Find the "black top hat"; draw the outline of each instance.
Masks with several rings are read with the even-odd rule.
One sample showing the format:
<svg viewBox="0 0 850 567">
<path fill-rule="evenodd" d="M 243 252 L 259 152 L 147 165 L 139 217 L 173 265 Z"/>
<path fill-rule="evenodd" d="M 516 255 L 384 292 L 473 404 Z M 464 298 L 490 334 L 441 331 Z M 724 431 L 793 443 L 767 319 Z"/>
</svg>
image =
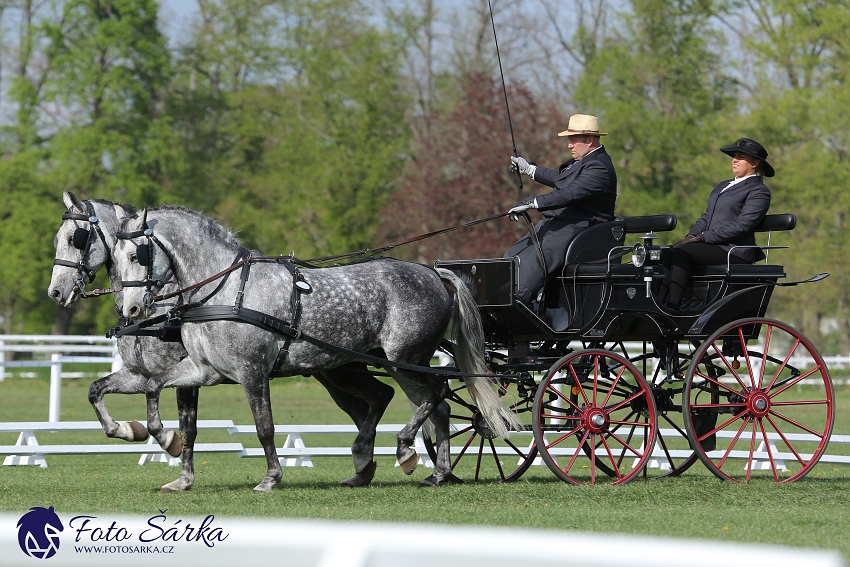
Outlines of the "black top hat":
<svg viewBox="0 0 850 567">
<path fill-rule="evenodd" d="M 723 147 L 719 150 L 728 155 L 734 157 L 735 152 L 741 152 L 755 157 L 761 160 L 761 166 L 765 177 L 773 177 L 775 173 L 774 169 L 766 160 L 768 153 L 762 145 L 754 140 L 747 138 L 739 138 L 735 143 Z"/>
</svg>

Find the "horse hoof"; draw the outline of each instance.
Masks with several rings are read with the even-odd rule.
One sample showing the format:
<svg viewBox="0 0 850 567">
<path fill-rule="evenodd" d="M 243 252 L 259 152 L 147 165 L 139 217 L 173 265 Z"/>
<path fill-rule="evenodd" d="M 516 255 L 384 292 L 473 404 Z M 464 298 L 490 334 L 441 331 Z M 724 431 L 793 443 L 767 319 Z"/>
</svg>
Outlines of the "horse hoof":
<svg viewBox="0 0 850 567">
<path fill-rule="evenodd" d="M 173 457 L 177 457 L 181 455 L 183 447 L 182 439 L 180 434 L 171 430 L 168 434 L 170 438 L 167 443 L 167 446 L 164 448 L 167 453 Z"/>
<path fill-rule="evenodd" d="M 374 476 L 377 465 L 375 461 L 371 461 L 364 469 L 353 476 L 341 482 L 339 485 L 349 487 L 362 487 L 369 486 Z"/>
<path fill-rule="evenodd" d="M 273 485 L 268 483 L 264 482 L 254 487 L 253 491 L 256 493 L 269 493 L 272 491 Z"/>
<path fill-rule="evenodd" d="M 149 438 L 149 434 L 146 428 L 137 421 L 133 420 L 126 423 L 132 434 L 132 439 L 129 441 L 138 442 L 144 442 Z"/>
<path fill-rule="evenodd" d="M 182 478 L 177 479 L 161 487 L 158 493 L 163 494 L 172 493 L 185 491 L 191 489 L 194 481 L 188 481 Z"/>
<path fill-rule="evenodd" d="M 421 488 L 440 488 L 440 483 L 433 476 L 429 476 L 419 482 L 418 487 Z"/>
<path fill-rule="evenodd" d="M 416 468 L 418 464 L 418 455 L 415 451 L 413 454 L 404 461 L 399 463 L 400 467 L 406 475 L 412 474 Z"/>
<path fill-rule="evenodd" d="M 465 481 L 453 474 L 450 474 L 448 477 L 443 480 L 443 482 L 455 484 L 465 484 Z"/>
</svg>

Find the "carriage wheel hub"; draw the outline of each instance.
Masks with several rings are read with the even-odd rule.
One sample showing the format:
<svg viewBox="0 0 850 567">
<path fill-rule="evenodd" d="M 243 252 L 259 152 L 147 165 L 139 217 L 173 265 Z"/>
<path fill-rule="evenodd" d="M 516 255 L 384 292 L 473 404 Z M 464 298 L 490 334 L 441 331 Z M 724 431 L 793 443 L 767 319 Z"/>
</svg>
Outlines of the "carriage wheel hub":
<svg viewBox="0 0 850 567">
<path fill-rule="evenodd" d="M 497 438 L 497 436 L 493 431 L 486 423 L 482 415 L 476 411 L 473 416 L 473 426 L 475 430 L 482 438 L 491 440 Z"/>
<path fill-rule="evenodd" d="M 755 416 L 762 417 L 768 414 L 770 410 L 770 398 L 763 392 L 754 392 L 747 401 L 748 410 Z"/>
<path fill-rule="evenodd" d="M 587 412 L 585 424 L 587 429 L 594 433 L 599 433 L 607 429 L 608 420 L 603 411 L 598 408 L 593 408 Z"/>
</svg>

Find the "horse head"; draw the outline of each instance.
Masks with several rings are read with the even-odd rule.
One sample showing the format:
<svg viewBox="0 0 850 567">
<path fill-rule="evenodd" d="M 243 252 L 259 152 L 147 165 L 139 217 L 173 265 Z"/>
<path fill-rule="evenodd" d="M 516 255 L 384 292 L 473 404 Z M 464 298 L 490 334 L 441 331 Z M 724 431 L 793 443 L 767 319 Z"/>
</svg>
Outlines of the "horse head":
<svg viewBox="0 0 850 567">
<path fill-rule="evenodd" d="M 139 214 L 121 219 L 121 227 L 118 232 L 114 256 L 117 270 L 120 275 L 123 292 L 123 316 L 133 320 L 151 317 L 157 309 L 152 299 L 171 278 L 172 270 L 170 256 L 165 247 L 162 237 L 155 236 L 153 229 L 148 223 L 148 209 L 146 208 Z"/>
<path fill-rule="evenodd" d="M 111 264 L 111 248 L 114 244 L 114 227 L 117 221 L 112 203 L 101 201 L 84 201 L 77 198 L 72 192 L 64 191 L 63 201 L 67 208 L 57 233 L 54 238 L 54 246 L 56 250 L 51 280 L 48 290 L 48 296 L 59 304 L 67 307 L 79 300 L 85 290 L 85 286 L 94 280 L 95 274 L 100 267 Z M 119 205 L 116 205 L 125 215 L 126 211 Z"/>
</svg>

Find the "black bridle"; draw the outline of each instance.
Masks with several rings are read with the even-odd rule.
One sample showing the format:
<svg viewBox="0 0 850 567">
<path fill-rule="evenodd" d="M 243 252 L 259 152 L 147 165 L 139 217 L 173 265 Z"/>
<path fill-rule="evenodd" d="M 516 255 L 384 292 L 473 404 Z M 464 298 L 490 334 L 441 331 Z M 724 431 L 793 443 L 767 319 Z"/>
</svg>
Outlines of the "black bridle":
<svg viewBox="0 0 850 567">
<path fill-rule="evenodd" d="M 173 270 L 174 262 L 170 253 L 156 237 L 146 221 L 141 230 L 130 232 L 117 231 L 116 236 L 118 240 L 130 240 L 141 237 L 145 237 L 146 243 L 136 245 L 136 261 L 147 269 L 145 280 L 139 281 L 121 281 L 121 288 L 140 287 L 146 287 L 146 292 L 144 298 L 145 307 L 149 307 L 153 302 L 154 295 L 153 290 L 161 290 L 171 279 L 174 274 Z M 164 276 L 155 280 L 153 274 L 154 245 L 161 249 L 169 260 L 169 267 Z"/>
<path fill-rule="evenodd" d="M 62 217 L 63 222 L 67 220 L 78 221 L 84 221 L 89 223 L 89 230 L 78 225 L 73 235 L 72 243 L 75 248 L 81 251 L 81 257 L 78 263 L 54 258 L 54 265 L 73 268 L 77 270 L 77 278 L 74 285 L 83 294 L 85 290 L 85 286 L 94 281 L 98 268 L 92 269 L 87 266 L 87 262 L 93 240 L 100 238 L 105 248 L 107 269 L 111 269 L 112 263 L 112 255 L 104 235 L 99 225 L 99 220 L 90 201 L 83 201 L 87 214 L 74 213 L 69 209 Z"/>
</svg>

